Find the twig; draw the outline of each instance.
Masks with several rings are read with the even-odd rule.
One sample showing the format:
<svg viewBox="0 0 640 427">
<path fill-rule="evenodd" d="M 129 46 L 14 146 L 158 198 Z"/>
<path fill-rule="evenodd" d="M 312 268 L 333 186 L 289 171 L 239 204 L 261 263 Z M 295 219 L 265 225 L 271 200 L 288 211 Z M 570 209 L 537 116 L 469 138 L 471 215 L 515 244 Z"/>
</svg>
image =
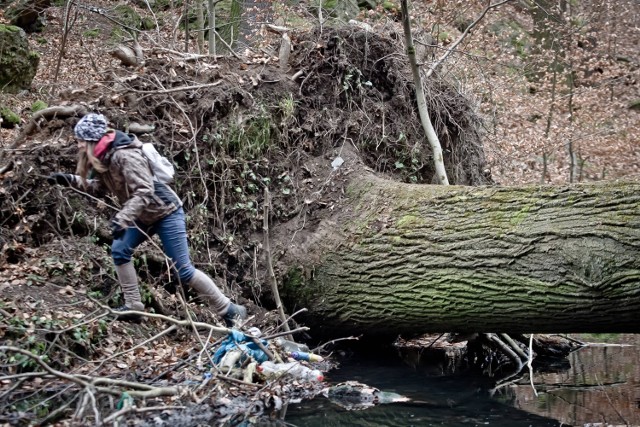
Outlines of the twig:
<svg viewBox="0 0 640 427">
<path fill-rule="evenodd" d="M 55 376 L 66 380 L 72 382 L 85 388 L 91 384 L 77 377 L 57 370 L 51 367 L 46 363 L 38 356 L 26 350 L 19 348 L 11 346 L 0 346 L 0 351 L 4 352 L 8 351 L 20 354 L 25 356 L 33 360 L 46 371 L 51 374 Z"/>
<path fill-rule="evenodd" d="M 470 24 L 458 38 L 437 61 L 432 64 L 426 73 L 426 78 L 428 78 L 434 73 L 436 68 L 442 64 L 455 50 L 468 34 L 480 21 L 486 14 L 490 9 L 497 7 L 512 0 L 505 0 L 492 5 L 487 6 L 478 18 Z"/>
<path fill-rule="evenodd" d="M 311 328 L 307 327 L 299 327 L 288 332 L 284 332 L 272 334 L 267 336 L 263 337 L 263 339 L 268 340 L 283 336 L 300 332 L 308 331 Z"/>
<path fill-rule="evenodd" d="M 263 227 L 264 235 L 264 248 L 267 266 L 269 274 L 272 293 L 276 304 L 276 308 L 282 322 L 282 326 L 285 331 L 289 332 L 288 339 L 293 340 L 284 310 L 279 294 L 276 278 L 272 263 L 269 236 L 269 214 L 270 196 L 268 188 L 265 186 L 264 191 Z"/>
<path fill-rule="evenodd" d="M 345 340 L 359 340 L 359 337 L 356 337 L 352 336 L 350 337 L 345 337 L 332 340 L 325 343 L 313 349 L 313 352 L 317 352 L 315 351 L 322 349 L 326 346 L 330 344 Z"/>
<path fill-rule="evenodd" d="M 134 406 L 129 406 L 118 411 L 110 415 L 103 420 L 105 424 L 113 421 L 117 418 L 130 412 L 134 412 L 139 413 L 157 411 L 162 411 L 170 409 L 185 409 L 185 406 L 158 406 L 150 407 L 138 408 Z"/>
<path fill-rule="evenodd" d="M 607 399 L 609 404 L 614 411 L 618 415 L 620 419 L 624 424 L 625 425 L 630 425 L 620 412 L 618 410 L 612 401 L 609 395 L 605 389 L 603 385 L 598 378 L 597 374 L 593 374 L 596 381 L 601 388 L 605 395 Z"/>
<path fill-rule="evenodd" d="M 171 325 L 170 327 L 162 331 L 154 336 L 149 338 L 142 342 L 126 350 L 112 355 L 105 359 L 101 361 L 101 365 L 102 364 L 107 361 L 133 351 L 138 348 L 143 346 L 148 343 L 154 341 L 171 332 L 177 329 L 177 325 Z"/>
<path fill-rule="evenodd" d="M 67 409 L 80 395 L 76 394 L 71 399 L 55 409 L 55 410 L 51 412 L 43 419 L 39 420 L 38 425 L 47 425 L 49 420 L 53 420 L 57 419 L 58 415 Z"/>
<path fill-rule="evenodd" d="M 283 324 L 287 324 L 291 320 L 297 315 L 303 312 L 307 312 L 307 308 L 303 308 L 290 315 Z M 282 326 L 282 324 L 280 325 L 278 325 L 275 329 L 275 331 L 279 330 Z"/>
<path fill-rule="evenodd" d="M 527 365 L 529 369 L 529 374 L 531 386 L 535 396 L 538 396 L 538 394 L 535 387 L 533 377 L 533 369 L 532 365 L 533 355 L 533 335 L 535 334 L 530 334 L 529 343 L 529 354 L 528 358 Z"/>
<path fill-rule="evenodd" d="M 441 337 L 445 335 L 445 333 L 441 333 L 438 337 L 431 342 L 431 343 L 424 349 L 427 350 L 433 346 Z"/>
<path fill-rule="evenodd" d="M 43 361 L 40 357 L 26 350 L 11 346 L 0 346 L 0 352 L 14 352 L 25 356 L 34 361 L 46 371 L 55 376 L 81 386 L 86 390 L 95 388 L 98 391 L 118 396 L 122 393 L 120 391 L 105 387 L 94 387 L 98 384 L 106 384 L 138 389 L 128 391 L 129 395 L 140 397 L 156 397 L 166 395 L 176 395 L 180 390 L 176 387 L 156 387 L 145 384 L 126 381 L 103 377 L 91 377 L 87 375 L 72 375 L 56 370 Z"/>
<path fill-rule="evenodd" d="M 197 365 L 200 367 L 202 362 L 201 361 L 201 356 L 202 352 L 203 352 L 207 352 L 207 346 L 202 340 L 200 336 L 197 332 L 197 329 L 189 311 L 189 308 L 184 298 L 182 293 L 182 288 L 180 288 L 181 292 L 177 294 L 179 298 L 185 309 L 185 315 L 187 318 L 189 324 L 193 330 L 194 334 L 196 337 L 202 348 L 202 351 L 198 357 Z M 210 359 L 210 354 L 207 353 L 208 358 Z M 210 333 L 212 332 L 210 329 Z"/>
<path fill-rule="evenodd" d="M 490 340 L 488 341 L 492 341 L 505 353 L 515 362 L 517 367 L 516 372 L 518 372 L 523 368 L 523 364 L 521 359 L 510 346 L 505 343 L 495 334 L 488 333 L 484 335 Z"/>
<path fill-rule="evenodd" d="M 228 334 L 231 329 L 223 327 L 214 326 L 203 322 L 191 322 L 187 320 L 180 320 L 164 315 L 140 311 L 128 310 L 130 311 L 116 311 L 107 306 L 102 304 L 94 299 L 92 299 L 97 305 L 106 310 L 111 314 L 116 315 L 123 315 L 134 314 L 150 318 L 161 319 L 179 326 L 189 326 L 193 325 L 199 328 L 210 330 L 223 334 Z"/>
<path fill-rule="evenodd" d="M 514 341 L 509 335 L 505 333 L 501 333 L 500 336 L 520 357 L 522 361 L 530 357 L 526 354 L 524 352 Z"/>
</svg>

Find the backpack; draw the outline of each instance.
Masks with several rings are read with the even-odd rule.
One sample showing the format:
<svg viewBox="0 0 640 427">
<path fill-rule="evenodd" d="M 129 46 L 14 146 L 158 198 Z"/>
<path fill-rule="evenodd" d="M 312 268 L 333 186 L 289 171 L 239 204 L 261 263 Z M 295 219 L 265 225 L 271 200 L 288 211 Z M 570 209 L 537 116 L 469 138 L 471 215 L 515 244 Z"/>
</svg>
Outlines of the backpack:
<svg viewBox="0 0 640 427">
<path fill-rule="evenodd" d="M 162 183 L 167 184 L 173 181 L 175 172 L 172 163 L 165 157 L 160 154 L 152 143 L 142 143 L 142 152 L 148 160 L 150 168 L 154 176 L 154 179 Z"/>
</svg>

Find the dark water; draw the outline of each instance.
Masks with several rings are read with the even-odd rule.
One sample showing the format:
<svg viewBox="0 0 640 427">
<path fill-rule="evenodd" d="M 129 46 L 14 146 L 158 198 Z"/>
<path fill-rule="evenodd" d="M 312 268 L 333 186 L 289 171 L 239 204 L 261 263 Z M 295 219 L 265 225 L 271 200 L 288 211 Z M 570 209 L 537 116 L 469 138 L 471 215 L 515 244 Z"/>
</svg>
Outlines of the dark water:
<svg viewBox="0 0 640 427">
<path fill-rule="evenodd" d="M 580 337 L 592 341 L 612 340 L 625 346 L 592 345 L 574 352 L 559 372 L 549 373 L 533 372 L 533 387 L 528 373 L 497 388 L 494 380 L 468 374 L 444 374 L 441 368 L 431 365 L 411 366 L 397 355 L 355 354 L 341 361 L 340 369 L 328 373 L 327 381 L 332 384 L 354 380 L 385 391 L 398 393 L 410 398 L 410 402 L 379 405 L 356 411 L 343 408 L 323 397 L 288 406 L 282 425 L 305 426 L 557 426 L 565 425 L 578 426 L 640 426 L 640 335 Z"/>
</svg>

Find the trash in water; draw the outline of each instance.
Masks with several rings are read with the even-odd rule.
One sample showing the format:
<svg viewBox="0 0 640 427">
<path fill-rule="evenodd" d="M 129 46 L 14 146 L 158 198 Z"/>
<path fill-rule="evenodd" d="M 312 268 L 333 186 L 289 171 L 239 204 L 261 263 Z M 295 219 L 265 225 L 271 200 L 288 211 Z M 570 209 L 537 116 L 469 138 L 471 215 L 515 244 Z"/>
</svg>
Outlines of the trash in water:
<svg viewBox="0 0 640 427">
<path fill-rule="evenodd" d="M 363 410 L 381 404 L 407 402 L 411 399 L 396 393 L 390 392 L 385 392 L 373 387 L 354 381 L 347 381 L 327 388 L 321 393 L 333 403 L 348 410 Z"/>
</svg>

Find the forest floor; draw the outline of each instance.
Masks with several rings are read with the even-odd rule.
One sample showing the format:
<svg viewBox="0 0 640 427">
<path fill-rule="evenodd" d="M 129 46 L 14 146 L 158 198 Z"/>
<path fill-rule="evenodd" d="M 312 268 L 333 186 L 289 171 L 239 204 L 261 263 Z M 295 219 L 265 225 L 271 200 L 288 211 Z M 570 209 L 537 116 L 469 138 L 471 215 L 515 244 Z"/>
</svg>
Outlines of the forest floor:
<svg viewBox="0 0 640 427">
<path fill-rule="evenodd" d="M 53 171 L 74 171 L 75 145 L 71 130 L 80 113 L 99 109 L 120 129 L 135 121 L 156 126 L 153 137 L 182 169 L 178 171 L 179 194 L 184 197 L 196 265 L 209 271 L 226 293 L 247 306 L 251 316 L 242 329 L 258 328 L 264 336 L 275 336 L 282 328 L 269 288 L 271 279 L 262 249 L 269 243 L 277 265 L 279 248 L 339 207 L 349 175 L 363 167 L 408 182 L 429 183 L 432 176 L 428 150 L 418 148 L 421 129 L 411 105 L 410 72 L 402 58 L 403 38 L 398 20 L 372 22 L 386 35 L 373 37 L 359 30 L 310 29 L 292 33 L 293 50 L 286 67 L 278 59 L 279 35 L 262 29 L 253 36 L 260 40 L 258 47 L 214 60 L 178 52 L 179 37 L 170 31 L 142 40 L 146 58 L 145 67 L 129 68 L 108 53 L 112 43 L 104 40 L 113 23 L 87 11 L 82 11 L 60 58 L 62 8 L 50 8 L 43 32 L 29 35 L 31 45 L 42 57 L 31 91 L 1 97 L 2 102 L 24 117 L 21 127 L 0 130 L 0 143 L 4 149 L 3 161 L 12 160 L 12 168 L 2 174 L 2 221 L 0 279 L 0 339 L 5 345 L 23 348 L 42 357 L 42 361 L 81 380 L 89 376 L 102 379 L 108 390 L 65 390 L 60 379 L 19 377 L 19 387 L 9 380 L 0 383 L 0 391 L 15 398 L 0 408 L 0 421 L 9 423 L 60 418 L 70 423 L 116 415 L 126 398 L 115 378 L 166 392 L 168 396 L 147 398 L 146 407 L 162 406 L 160 417 L 177 426 L 173 413 L 194 414 L 221 422 L 245 415 L 249 407 L 260 417 L 281 406 L 283 400 L 309 397 L 320 393 L 323 385 L 295 381 L 267 383 L 257 374 L 250 384 L 240 371 L 229 379 L 208 362 L 207 352 L 213 353 L 227 335 L 219 320 L 188 291 L 177 286 L 171 279 L 158 246 L 153 242 L 143 245 L 137 265 L 146 303 L 152 312 L 166 317 L 152 317 L 140 324 L 112 321 L 107 307 L 116 305 L 120 297 L 109 258 L 107 223 L 111 208 L 62 189 L 48 186 L 44 178 Z M 512 122 L 483 133 L 482 140 L 470 132 L 463 147 L 460 139 L 445 140 L 452 154 L 469 153 L 462 163 L 467 175 L 458 184 L 524 184 L 540 182 L 540 158 L 535 148 L 516 140 L 532 130 L 525 127 L 532 112 L 515 109 Z M 592 161 L 589 174 L 596 179 L 605 168 L 613 178 L 635 179 L 638 171 L 637 112 L 619 108 L 616 126 L 630 126 L 627 138 L 581 154 Z M 427 88 L 446 101 L 444 118 L 476 120 L 476 112 L 455 112 L 467 108 L 463 95 L 438 81 Z M 52 106 L 71 107 L 74 113 L 41 119 L 26 136 L 32 105 L 39 98 Z M 3 374 L 18 374 L 41 368 L 34 360 L 17 356 Z M 215 327 L 199 334 L 168 319 L 201 321 Z M 549 167 L 551 182 L 565 181 L 566 162 L 559 160 Z M 496 105 L 518 101 L 503 92 L 510 79 L 496 81 Z M 262 228 L 265 216 L 284 226 L 266 240 Z M 623 105 L 638 93 L 635 86 L 619 104 Z M 355 140 L 357 135 L 383 135 L 380 139 Z M 265 203 L 264 183 L 271 191 L 271 204 Z M 99 409 L 91 409 L 92 393 L 97 393 Z M 326 361 L 313 366 L 327 371 L 333 366 Z M 312 330 L 296 336 L 297 340 L 314 336 Z M 136 407 L 121 412 L 136 419 Z M 330 345 L 316 350 L 330 357 Z M 280 145 L 268 146 L 268 139 L 279 139 Z M 273 341 L 271 350 L 285 354 Z M 56 392 L 41 392 L 45 384 Z M 219 381 L 205 380 L 211 372 Z M 331 166 L 339 158 L 345 166 Z"/>
</svg>

